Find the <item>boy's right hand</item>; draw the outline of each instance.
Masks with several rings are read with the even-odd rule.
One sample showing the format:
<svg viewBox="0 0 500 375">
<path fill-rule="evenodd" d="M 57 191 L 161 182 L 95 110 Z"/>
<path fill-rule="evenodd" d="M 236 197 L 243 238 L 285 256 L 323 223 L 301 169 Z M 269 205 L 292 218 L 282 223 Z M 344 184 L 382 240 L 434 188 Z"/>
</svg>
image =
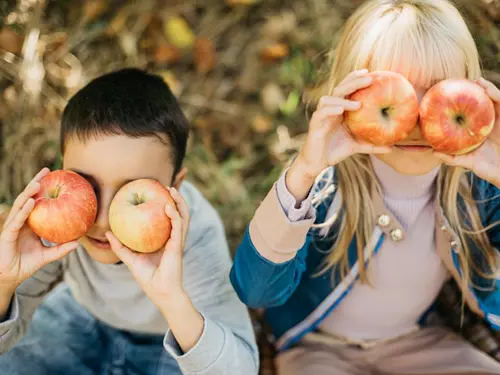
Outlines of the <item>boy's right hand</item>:
<svg viewBox="0 0 500 375">
<path fill-rule="evenodd" d="M 354 154 L 361 153 L 367 154 L 374 153 L 387 153 L 391 151 L 390 147 L 375 146 L 371 144 L 358 141 L 353 138 L 347 128 L 343 123 L 345 111 L 357 111 L 361 106 L 360 102 L 347 100 L 345 97 L 372 84 L 372 78 L 368 75 L 368 70 L 355 71 L 350 74 L 334 89 L 333 96 L 324 96 L 320 99 L 317 109 L 313 114 L 309 126 L 309 131 L 306 138 L 305 144 L 292 164 L 287 174 L 287 187 L 298 202 L 302 201 L 306 197 L 316 178 L 323 170 L 340 162 Z"/>
<path fill-rule="evenodd" d="M 48 247 L 44 246 L 40 239 L 29 227 L 26 223 L 26 221 L 35 205 L 35 201 L 33 197 L 40 189 L 40 180 L 49 173 L 48 169 L 44 167 L 32 180 L 21 194 L 17 197 L 5 222 L 0 237 L 0 300 L 4 299 L 12 295 L 17 287 L 25 280 L 29 278 L 36 272 L 47 264 L 63 257 L 78 246 L 78 242 L 74 241 L 53 247 Z"/>
</svg>

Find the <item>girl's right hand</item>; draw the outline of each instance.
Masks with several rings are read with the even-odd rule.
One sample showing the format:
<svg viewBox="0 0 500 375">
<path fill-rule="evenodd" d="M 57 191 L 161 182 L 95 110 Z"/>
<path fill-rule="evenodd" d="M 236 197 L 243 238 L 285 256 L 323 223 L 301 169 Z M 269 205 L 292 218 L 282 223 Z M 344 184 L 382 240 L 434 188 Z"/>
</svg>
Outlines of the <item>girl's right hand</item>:
<svg viewBox="0 0 500 375">
<path fill-rule="evenodd" d="M 343 123 L 345 111 L 357 111 L 361 106 L 361 102 L 344 99 L 349 95 L 372 84 L 372 78 L 368 75 L 368 70 L 355 71 L 350 74 L 334 89 L 333 96 L 324 96 L 320 99 L 317 109 L 313 114 L 309 126 L 309 131 L 306 138 L 305 144 L 291 166 L 287 174 L 287 187 L 298 202 L 302 201 L 307 195 L 317 176 L 326 168 L 337 164 L 353 154 L 362 153 L 366 154 L 377 153 L 387 153 L 391 151 L 390 147 L 375 146 L 371 144 L 355 140 Z"/>
<path fill-rule="evenodd" d="M 78 242 L 74 241 L 53 247 L 48 247 L 44 246 L 40 239 L 29 227 L 26 223 L 26 221 L 35 205 L 34 195 L 36 195 L 40 188 L 40 180 L 49 173 L 48 169 L 44 168 L 32 180 L 21 194 L 17 197 L 5 222 L 0 237 L 0 295 L 5 297 L 6 295 L 13 294 L 16 288 L 25 280 L 29 278 L 37 271 L 47 264 L 63 257 L 78 246 Z"/>
</svg>

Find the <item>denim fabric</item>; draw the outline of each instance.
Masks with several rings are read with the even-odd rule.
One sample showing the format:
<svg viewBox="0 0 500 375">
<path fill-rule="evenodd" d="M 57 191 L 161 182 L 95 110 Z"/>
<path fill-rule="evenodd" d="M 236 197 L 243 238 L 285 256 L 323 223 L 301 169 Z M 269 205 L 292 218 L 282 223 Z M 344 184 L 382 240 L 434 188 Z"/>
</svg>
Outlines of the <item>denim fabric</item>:
<svg viewBox="0 0 500 375">
<path fill-rule="evenodd" d="M 181 373 L 176 361 L 167 352 L 163 346 L 164 335 L 152 335 L 127 332 L 115 329 L 97 320 L 87 311 L 75 301 L 67 285 L 61 284 L 49 294 L 44 302 L 35 312 L 29 328 L 22 340 L 6 353 L 0 356 L 0 375 L 176 375 Z"/>
</svg>

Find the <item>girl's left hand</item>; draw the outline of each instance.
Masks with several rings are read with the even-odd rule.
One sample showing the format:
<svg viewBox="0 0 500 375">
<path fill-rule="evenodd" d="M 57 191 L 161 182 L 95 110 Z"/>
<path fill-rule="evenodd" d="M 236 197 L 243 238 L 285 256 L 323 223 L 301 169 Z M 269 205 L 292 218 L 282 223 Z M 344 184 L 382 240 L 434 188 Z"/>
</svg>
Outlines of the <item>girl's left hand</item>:
<svg viewBox="0 0 500 375">
<path fill-rule="evenodd" d="M 478 177 L 500 187 L 500 90 L 492 83 L 482 78 L 476 82 L 483 87 L 495 105 L 496 119 L 492 132 L 480 147 L 467 154 L 453 156 L 436 152 L 433 154 L 442 160 L 446 165 L 461 167 L 470 170 Z"/>
<path fill-rule="evenodd" d="M 170 188 L 169 191 L 177 206 L 177 210 L 170 205 L 166 205 L 165 210 L 166 214 L 171 220 L 172 227 L 171 236 L 164 248 L 152 253 L 140 253 L 132 251 L 121 243 L 110 230 L 106 235 L 113 251 L 125 264 L 130 270 L 132 274 L 143 290 L 154 303 L 161 308 L 164 308 L 166 303 L 186 297 L 182 284 L 182 263 L 184 247 L 189 224 L 189 210 L 181 194 L 174 188 Z"/>
</svg>

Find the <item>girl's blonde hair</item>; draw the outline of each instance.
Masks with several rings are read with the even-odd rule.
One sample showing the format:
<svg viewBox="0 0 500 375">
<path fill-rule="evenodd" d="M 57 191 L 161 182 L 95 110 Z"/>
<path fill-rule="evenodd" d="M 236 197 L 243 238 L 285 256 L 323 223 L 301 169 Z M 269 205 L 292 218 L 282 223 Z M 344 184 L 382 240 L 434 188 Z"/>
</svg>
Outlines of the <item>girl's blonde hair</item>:
<svg viewBox="0 0 500 375">
<path fill-rule="evenodd" d="M 328 83 L 329 93 L 352 71 L 367 68 L 371 70 L 391 70 L 401 73 L 417 86 L 427 88 L 443 79 L 457 77 L 475 80 L 481 76 L 479 56 L 474 40 L 464 20 L 457 9 L 448 0 L 372 0 L 363 4 L 347 21 L 338 45 L 333 54 L 334 60 Z M 341 198 L 342 213 L 333 217 L 326 225 L 331 225 L 338 219 L 339 230 L 333 247 L 320 274 L 334 267 L 341 267 L 344 278 L 348 271 L 347 250 L 355 235 L 359 260 L 364 259 L 364 249 L 373 252 L 372 238 L 375 226 L 375 211 L 371 199 L 364 199 L 371 195 L 372 188 L 382 191 L 374 174 L 368 155 L 357 154 L 334 166 L 338 182 L 336 187 Z M 463 169 L 442 166 L 437 179 L 437 193 L 446 218 L 460 239 L 459 257 L 464 277 L 464 286 L 469 284 L 472 269 L 485 277 L 491 277 L 497 268 L 495 253 L 485 233 L 476 204 L 472 196 L 471 185 Z M 470 240 L 477 245 L 487 263 L 487 270 L 480 268 L 472 258 Z M 362 282 L 368 282 L 364 262 L 359 261 L 360 278 Z M 465 210 L 458 209 L 458 196 L 463 198 Z"/>
</svg>

